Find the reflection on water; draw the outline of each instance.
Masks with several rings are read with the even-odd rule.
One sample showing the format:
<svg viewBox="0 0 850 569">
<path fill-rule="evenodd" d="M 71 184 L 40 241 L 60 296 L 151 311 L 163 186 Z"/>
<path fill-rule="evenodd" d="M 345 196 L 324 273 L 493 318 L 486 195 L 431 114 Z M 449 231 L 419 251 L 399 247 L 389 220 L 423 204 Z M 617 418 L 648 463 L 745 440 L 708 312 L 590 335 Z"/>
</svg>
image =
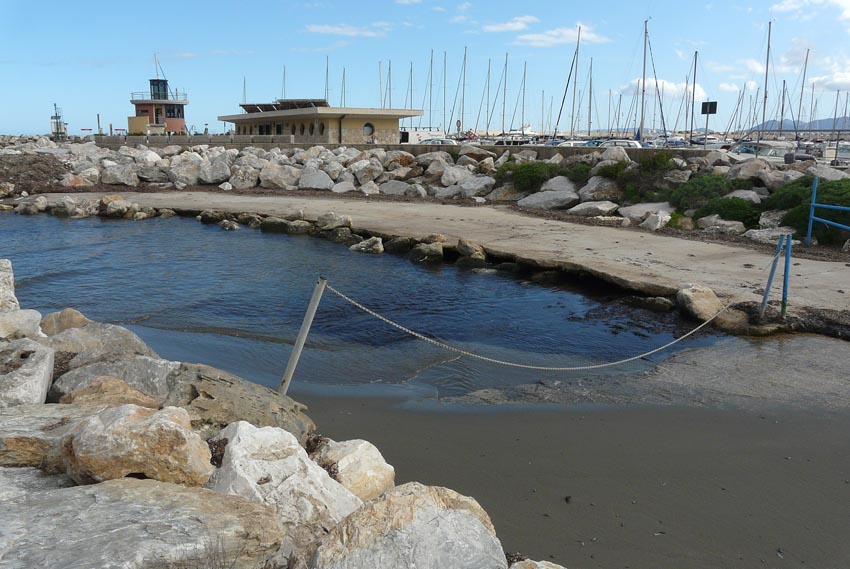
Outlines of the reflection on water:
<svg viewBox="0 0 850 569">
<path fill-rule="evenodd" d="M 421 266 L 392 255 L 369 256 L 350 252 L 345 247 L 316 238 L 266 234 L 246 228 L 234 233 L 186 219 L 153 220 L 142 222 L 59 219 L 47 216 L 24 217 L 0 213 L 0 257 L 10 258 L 14 264 L 18 296 L 23 306 L 47 312 L 71 306 L 95 320 L 124 324 L 137 333 L 165 358 L 206 363 L 273 387 L 278 383 L 318 274 L 327 277 L 337 288 L 388 317 L 428 335 L 491 357 L 538 365 L 561 366 L 614 360 L 648 350 L 672 339 L 677 326 L 672 321 L 647 329 L 640 323 L 655 316 L 643 311 L 629 309 L 606 312 L 606 318 L 585 318 L 611 300 L 603 294 L 535 285 L 508 275 L 483 275 L 449 265 Z M 558 378 L 557 374 L 499 367 L 457 356 L 404 335 L 326 292 L 296 374 L 296 385 L 393 384 L 453 395 L 481 388 Z M 715 339 L 706 335 L 680 343 L 680 348 L 704 344 Z M 604 373 L 619 373 L 649 368 L 648 361 Z"/>
</svg>

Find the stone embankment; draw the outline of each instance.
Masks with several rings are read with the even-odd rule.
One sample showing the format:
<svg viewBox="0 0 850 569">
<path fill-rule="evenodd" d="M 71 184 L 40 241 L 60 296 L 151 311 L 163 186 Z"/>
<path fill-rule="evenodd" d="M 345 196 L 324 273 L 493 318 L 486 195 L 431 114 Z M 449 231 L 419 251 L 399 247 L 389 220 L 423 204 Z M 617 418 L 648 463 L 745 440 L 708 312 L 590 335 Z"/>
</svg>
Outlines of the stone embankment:
<svg viewBox="0 0 850 569">
<path fill-rule="evenodd" d="M 776 191 L 808 174 L 832 181 L 848 178 L 847 173 L 809 161 L 780 166 L 760 159 L 739 160 L 737 156 L 718 151 L 686 159 L 663 155 L 657 160 L 633 161 L 623 148 L 616 147 L 565 156 L 558 153 L 543 162 L 534 148 L 506 149 L 499 154 L 476 146 L 459 146 L 415 156 L 402 150 L 309 147 L 305 149 L 223 148 L 206 145 L 151 148 L 140 145 L 111 150 L 88 143 L 56 143 L 44 137 L 0 137 L 0 162 L 11 163 L 40 156 L 50 161 L 40 192 L 62 188 L 77 192 L 106 186 L 148 191 L 163 191 L 202 187 L 241 192 L 306 190 L 342 194 L 399 196 L 409 199 L 455 200 L 482 203 L 507 203 L 531 210 L 557 210 L 604 225 L 637 226 L 653 232 L 668 226 L 691 231 L 699 229 L 709 234 L 741 235 L 761 243 L 775 243 L 779 236 L 794 232 L 793 228 L 781 225 L 785 210 L 765 210 L 751 230 L 741 221 L 699 210 L 711 198 L 677 200 L 677 206 L 658 200 L 695 178 L 722 178 L 729 185 L 715 197 L 732 198 L 757 205 Z M 16 183 L 15 175 L 5 175 L 0 167 L 0 198 L 21 195 L 32 183 Z M 549 179 L 529 184 L 525 174 L 513 171 L 517 165 L 543 164 Z M 21 206 L 21 214 L 33 211 L 30 206 Z M 647 151 L 647 157 L 660 155 Z M 26 179 L 22 171 L 17 176 Z"/>
<path fill-rule="evenodd" d="M 507 568 L 509 563 L 488 515 L 476 501 L 445 488 L 409 483 L 395 487 L 395 472 L 373 445 L 363 440 L 335 441 L 317 436 L 306 407 L 271 390 L 205 365 L 164 360 L 132 332 L 119 326 L 93 322 L 72 308 L 46 315 L 18 306 L 11 263 L 0 259 L 0 563 L 4 567 L 113 567 L 350 568 L 405 567 Z M 560 567 L 524 560 L 511 567 Z"/>
</svg>

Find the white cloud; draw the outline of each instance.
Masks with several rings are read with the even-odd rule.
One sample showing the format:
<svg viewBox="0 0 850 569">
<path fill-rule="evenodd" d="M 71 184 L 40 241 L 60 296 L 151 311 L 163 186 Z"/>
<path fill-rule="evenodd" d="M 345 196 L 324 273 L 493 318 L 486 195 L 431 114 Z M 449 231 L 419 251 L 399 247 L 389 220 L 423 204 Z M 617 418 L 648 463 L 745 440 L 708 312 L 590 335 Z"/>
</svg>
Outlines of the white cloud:
<svg viewBox="0 0 850 569">
<path fill-rule="evenodd" d="M 446 8 L 442 6 L 435 6 L 433 9 L 434 11 L 439 12 L 445 12 L 446 10 Z"/>
<path fill-rule="evenodd" d="M 469 22 L 470 20 L 469 16 L 463 15 L 464 14 L 459 14 L 449 19 L 449 23 L 457 24 Z"/>
<path fill-rule="evenodd" d="M 458 12 L 464 12 L 469 10 L 472 6 L 473 5 L 469 2 L 464 2 L 460 4 L 456 8 Z"/>
<path fill-rule="evenodd" d="M 798 20 L 809 20 L 823 10 L 838 10 L 837 19 L 844 21 L 850 21 L 850 0 L 782 0 L 771 6 L 771 11 L 778 13 L 785 14 Z"/>
<path fill-rule="evenodd" d="M 422 0 L 395 0 L 395 4 L 407 5 L 421 4 Z"/>
<path fill-rule="evenodd" d="M 571 44 L 576 42 L 578 34 L 578 27 L 581 27 L 581 36 L 583 43 L 591 44 L 596 43 L 604 43 L 610 41 L 608 38 L 599 34 L 594 31 L 593 27 L 578 23 L 575 28 L 557 28 L 539 33 L 519 35 L 514 43 L 520 45 L 526 45 L 534 47 L 550 47 L 567 44 Z"/>
<path fill-rule="evenodd" d="M 527 15 L 512 18 L 510 21 L 501 23 L 485 25 L 481 28 L 484 32 L 495 32 L 518 31 L 527 29 L 530 24 L 539 22 L 539 19 L 533 16 Z"/>
<path fill-rule="evenodd" d="M 734 93 L 738 93 L 740 89 L 737 84 L 729 83 L 720 83 L 719 88 L 721 91 Z"/>
<path fill-rule="evenodd" d="M 735 67 L 731 65 L 714 62 L 708 62 L 706 66 L 710 71 L 720 73 L 734 71 Z"/>
<path fill-rule="evenodd" d="M 681 98 L 685 92 L 686 82 L 677 82 L 660 79 L 657 82 L 657 91 L 659 94 L 663 93 L 665 100 L 671 98 Z M 639 90 L 642 78 L 635 78 L 626 85 L 620 88 L 619 92 L 626 96 L 632 95 Z M 652 78 L 646 78 L 646 93 L 647 97 L 656 97 L 656 81 Z M 706 100 L 707 95 L 701 84 L 696 84 L 696 100 L 701 101 Z M 688 84 L 687 89 L 689 93 L 694 93 L 694 85 Z"/>
<path fill-rule="evenodd" d="M 312 33 L 350 37 L 384 37 L 391 27 L 387 22 L 373 22 L 369 27 L 363 26 L 359 27 L 346 24 L 325 25 L 315 24 L 306 25 L 306 31 Z"/>
</svg>

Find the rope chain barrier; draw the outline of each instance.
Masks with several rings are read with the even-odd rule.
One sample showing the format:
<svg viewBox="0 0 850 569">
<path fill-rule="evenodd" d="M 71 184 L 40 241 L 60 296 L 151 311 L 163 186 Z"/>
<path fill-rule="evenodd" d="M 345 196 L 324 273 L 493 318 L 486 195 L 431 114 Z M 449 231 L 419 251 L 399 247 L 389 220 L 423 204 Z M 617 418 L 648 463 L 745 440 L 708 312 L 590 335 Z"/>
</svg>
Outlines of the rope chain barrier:
<svg viewBox="0 0 850 569">
<path fill-rule="evenodd" d="M 581 366 L 541 366 L 512 362 L 489 357 L 465 350 L 426 336 L 402 325 L 382 315 L 358 302 L 327 283 L 326 288 L 333 293 L 353 306 L 390 326 L 418 339 L 445 350 L 481 361 L 508 367 L 541 371 L 567 372 L 572 371 L 588 371 L 622 365 L 648 357 L 669 348 L 691 336 L 711 323 L 732 306 L 732 302 L 726 304 L 712 316 L 685 334 L 661 346 L 647 352 L 627 358 L 610 362 Z M 765 266 L 759 271 L 765 271 L 782 253 L 777 252 Z"/>
</svg>

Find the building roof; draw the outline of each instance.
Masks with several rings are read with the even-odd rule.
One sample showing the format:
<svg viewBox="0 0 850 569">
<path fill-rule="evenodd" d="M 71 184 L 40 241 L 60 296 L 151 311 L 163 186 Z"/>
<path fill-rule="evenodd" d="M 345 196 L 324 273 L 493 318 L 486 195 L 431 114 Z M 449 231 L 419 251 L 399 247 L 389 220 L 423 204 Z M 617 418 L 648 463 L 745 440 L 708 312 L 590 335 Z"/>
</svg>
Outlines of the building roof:
<svg viewBox="0 0 850 569">
<path fill-rule="evenodd" d="M 329 119 L 345 117 L 356 118 L 389 119 L 400 119 L 423 115 L 425 111 L 416 109 L 386 109 L 370 108 L 330 107 L 325 100 L 285 100 L 273 103 L 259 104 L 246 104 L 240 105 L 248 112 L 239 114 L 219 116 L 217 120 L 235 123 L 244 122 L 253 122 L 259 119 L 312 119 L 325 118 Z M 301 103 L 312 102 L 325 103 L 321 106 L 298 106 L 292 105 L 288 108 L 284 108 L 285 104 L 293 103 L 295 101 Z M 254 108 L 249 112 L 248 107 Z"/>
<path fill-rule="evenodd" d="M 240 105 L 247 113 L 265 112 L 283 110 L 288 110 L 319 107 L 330 107 L 329 103 L 323 99 L 279 99 L 272 103 L 244 103 Z"/>
</svg>

